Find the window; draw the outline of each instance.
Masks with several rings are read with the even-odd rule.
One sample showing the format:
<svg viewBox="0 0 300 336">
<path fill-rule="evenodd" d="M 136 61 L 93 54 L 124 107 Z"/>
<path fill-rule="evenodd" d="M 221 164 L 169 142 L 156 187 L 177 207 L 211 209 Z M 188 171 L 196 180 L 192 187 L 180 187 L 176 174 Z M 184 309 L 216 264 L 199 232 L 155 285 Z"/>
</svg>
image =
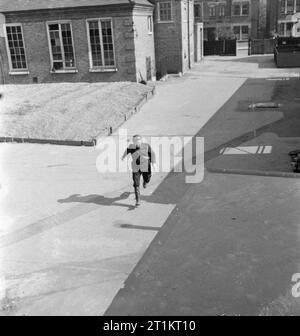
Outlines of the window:
<svg viewBox="0 0 300 336">
<path fill-rule="evenodd" d="M 234 26 L 233 31 L 236 38 L 237 39 L 239 40 L 240 38 L 240 26 Z"/>
<path fill-rule="evenodd" d="M 247 26 L 234 26 L 233 28 L 233 32 L 237 40 L 241 41 L 245 41 L 248 40 L 249 36 L 249 27 Z"/>
<path fill-rule="evenodd" d="M 147 18 L 148 32 L 150 34 L 154 33 L 153 32 L 153 21 L 152 16 L 148 16 Z"/>
<path fill-rule="evenodd" d="M 225 15 L 225 6 L 223 5 L 222 4 L 219 8 L 219 15 L 220 17 L 224 17 Z"/>
<path fill-rule="evenodd" d="M 48 33 L 50 49 L 50 54 L 52 71 L 66 70 L 70 70 L 75 69 L 75 58 L 73 45 L 73 41 L 71 27 L 71 23 L 48 23 Z"/>
<path fill-rule="evenodd" d="M 248 40 L 249 36 L 249 27 L 247 26 L 242 26 L 242 33 L 241 40 Z"/>
<path fill-rule="evenodd" d="M 286 0 L 281 0 L 281 14 L 287 13 L 286 12 Z"/>
<path fill-rule="evenodd" d="M 115 68 L 115 60 L 114 47 L 113 36 L 112 23 L 111 19 L 98 19 L 94 20 L 87 20 L 88 37 L 89 43 L 90 65 L 91 68 L 106 68 L 111 69 Z"/>
<path fill-rule="evenodd" d="M 240 7 L 241 9 L 240 4 L 235 4 L 233 8 L 233 15 L 236 16 L 240 16 Z"/>
<path fill-rule="evenodd" d="M 233 15 L 236 16 L 248 16 L 250 11 L 250 7 L 249 2 L 242 2 L 240 3 L 235 3 L 233 6 Z"/>
<path fill-rule="evenodd" d="M 298 0 L 281 0 L 281 6 L 280 4 L 281 14 L 293 14 L 300 11 L 300 1 Z"/>
<path fill-rule="evenodd" d="M 211 17 L 215 17 L 216 15 L 216 8 L 214 7 L 210 7 L 209 12 L 209 16 Z"/>
<path fill-rule="evenodd" d="M 242 4 L 242 16 L 248 16 L 249 14 L 249 3 L 246 3 Z"/>
<path fill-rule="evenodd" d="M 294 0 L 287 0 L 286 11 L 287 14 L 294 14 L 295 7 L 295 3 Z"/>
<path fill-rule="evenodd" d="M 172 5 L 171 1 L 167 1 L 169 2 L 162 2 L 158 3 L 159 21 L 161 22 L 165 22 L 172 21 Z"/>
<path fill-rule="evenodd" d="M 293 25 L 295 25 L 291 22 L 288 22 L 286 25 L 286 36 L 291 36 L 292 34 Z"/>
<path fill-rule="evenodd" d="M 195 4 L 194 7 L 194 14 L 196 18 L 200 18 L 202 17 L 202 13 L 201 4 Z"/>
<path fill-rule="evenodd" d="M 10 66 L 10 70 L 15 72 L 27 70 L 27 63 L 26 59 L 25 46 L 23 37 L 23 33 L 21 24 L 10 24 L 6 25 L 6 29 L 7 45 Z"/>
</svg>

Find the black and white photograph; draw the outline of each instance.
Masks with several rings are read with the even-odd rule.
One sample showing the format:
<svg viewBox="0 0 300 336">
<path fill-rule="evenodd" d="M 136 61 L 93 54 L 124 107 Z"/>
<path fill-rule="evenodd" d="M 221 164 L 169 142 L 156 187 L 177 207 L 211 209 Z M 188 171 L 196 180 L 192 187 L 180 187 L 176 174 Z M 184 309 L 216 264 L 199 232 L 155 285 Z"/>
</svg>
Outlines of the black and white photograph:
<svg viewBox="0 0 300 336">
<path fill-rule="evenodd" d="M 300 316 L 300 0 L 0 0 L 0 317 L 98 317 L 97 335 L 176 333 L 182 335 L 200 334 L 200 317 L 241 317 Z"/>
</svg>

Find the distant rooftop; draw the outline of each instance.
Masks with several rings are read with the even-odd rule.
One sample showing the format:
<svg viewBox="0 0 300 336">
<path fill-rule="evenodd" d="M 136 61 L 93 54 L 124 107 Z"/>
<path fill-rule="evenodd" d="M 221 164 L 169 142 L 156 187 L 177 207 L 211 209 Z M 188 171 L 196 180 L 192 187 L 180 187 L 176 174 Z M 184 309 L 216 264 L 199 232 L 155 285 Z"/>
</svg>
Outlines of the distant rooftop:
<svg viewBox="0 0 300 336">
<path fill-rule="evenodd" d="M 66 8 L 79 7 L 112 5 L 125 4 L 139 4 L 151 6 L 152 4 L 147 0 L 133 0 L 135 1 L 127 0 L 0 0 L 0 12 L 20 11 L 35 10 L 49 9 L 62 8 Z"/>
</svg>

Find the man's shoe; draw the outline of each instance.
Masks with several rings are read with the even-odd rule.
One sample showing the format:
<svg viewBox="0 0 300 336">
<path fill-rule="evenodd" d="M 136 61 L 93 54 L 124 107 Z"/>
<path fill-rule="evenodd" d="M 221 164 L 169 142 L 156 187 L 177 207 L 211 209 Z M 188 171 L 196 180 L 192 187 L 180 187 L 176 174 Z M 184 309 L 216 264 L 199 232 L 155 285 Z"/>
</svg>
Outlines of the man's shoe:
<svg viewBox="0 0 300 336">
<path fill-rule="evenodd" d="M 143 188 L 146 189 L 148 184 L 149 183 L 143 182 Z"/>
<path fill-rule="evenodd" d="M 140 200 L 137 200 L 136 203 L 136 207 L 139 207 L 140 205 Z"/>
</svg>

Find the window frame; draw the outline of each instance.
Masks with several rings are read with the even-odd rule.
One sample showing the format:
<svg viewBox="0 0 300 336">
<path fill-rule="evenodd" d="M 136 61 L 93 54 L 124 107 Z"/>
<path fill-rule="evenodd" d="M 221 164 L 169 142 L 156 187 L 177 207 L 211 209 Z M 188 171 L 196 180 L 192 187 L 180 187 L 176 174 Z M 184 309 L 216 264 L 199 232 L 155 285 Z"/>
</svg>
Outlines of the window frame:
<svg viewBox="0 0 300 336">
<path fill-rule="evenodd" d="M 285 12 L 286 14 L 290 14 L 291 15 L 296 13 L 295 8 L 296 10 L 296 0 L 290 0 L 291 1 L 293 1 L 293 4 L 289 4 L 289 2 L 290 1 L 288 0 L 286 0 L 286 5 Z M 289 8 L 292 8 L 292 10 L 289 10 Z"/>
<path fill-rule="evenodd" d="M 202 4 L 200 3 L 195 3 L 194 6 L 194 13 L 195 13 L 194 15 L 196 19 L 201 19 L 202 17 Z M 196 12 L 198 12 L 198 15 L 196 15 Z M 197 7 L 197 11 L 196 9 Z"/>
<path fill-rule="evenodd" d="M 236 16 L 241 16 L 241 3 L 233 3 L 232 16 L 238 17 Z M 239 7 L 239 13 L 237 14 L 235 13 L 236 7 Z"/>
<path fill-rule="evenodd" d="M 244 2 L 246 3 L 241 3 L 241 16 L 245 16 L 243 17 L 247 16 L 247 18 L 250 14 L 250 2 Z M 246 6 L 247 10 L 247 14 L 244 14 L 244 8 L 245 10 L 244 6 Z"/>
<path fill-rule="evenodd" d="M 239 39 L 238 37 L 237 41 L 244 42 L 249 40 L 251 27 L 249 25 L 245 24 L 235 24 L 237 25 L 233 25 L 233 33 L 236 37 L 237 34 L 235 34 L 234 29 L 238 27 L 239 29 Z M 247 34 L 248 38 L 246 39 L 241 38 L 246 34 L 243 34 L 243 27 L 247 27 L 248 28 L 248 32 Z"/>
<path fill-rule="evenodd" d="M 153 21 L 153 17 L 152 15 L 148 15 L 147 18 L 147 24 L 148 34 L 151 35 L 153 34 L 154 28 Z"/>
<path fill-rule="evenodd" d="M 173 4 L 173 1 L 171 0 L 167 0 L 169 1 L 164 1 L 158 2 L 157 10 L 157 14 L 158 22 L 161 23 L 169 23 L 174 22 Z M 169 3 L 171 6 L 170 10 L 171 12 L 171 16 L 170 20 L 161 20 L 160 13 L 160 8 L 161 4 L 163 4 L 164 3 Z"/>
<path fill-rule="evenodd" d="M 250 1 L 242 1 L 240 2 L 233 2 L 232 7 L 232 16 L 237 17 L 249 17 L 251 12 L 251 5 Z M 248 14 L 243 14 L 243 8 L 246 4 L 248 8 Z M 236 7 L 239 6 L 239 14 L 235 14 L 235 7 Z"/>
<path fill-rule="evenodd" d="M 50 68 L 50 73 L 74 73 L 78 72 L 77 68 L 77 64 L 75 48 L 73 32 L 72 21 L 70 20 L 55 20 L 53 21 L 46 21 L 46 27 L 48 42 L 51 70 Z M 59 26 L 60 47 L 62 47 L 62 60 L 64 67 L 60 69 L 55 70 L 53 66 L 54 64 L 50 34 L 49 25 L 53 25 L 51 24 L 58 24 Z M 60 25 L 63 24 L 70 24 L 70 28 L 71 34 L 73 53 L 74 59 L 74 67 L 65 68 L 65 62 L 64 47 L 62 39 L 61 29 Z"/>
<path fill-rule="evenodd" d="M 287 5 L 287 1 L 285 0 L 281 0 L 280 3 L 280 14 L 286 14 Z"/>
<path fill-rule="evenodd" d="M 225 16 L 226 9 L 226 5 L 222 4 L 223 5 L 219 5 L 219 17 L 220 17 L 224 18 Z"/>
<path fill-rule="evenodd" d="M 209 7 L 209 17 L 212 18 L 216 18 L 217 16 L 217 10 L 216 6 L 211 6 L 213 7 Z"/>
<path fill-rule="evenodd" d="M 117 71 L 116 57 L 115 48 L 115 41 L 114 34 L 113 21 L 112 17 L 102 17 L 100 18 L 92 18 L 86 19 L 87 40 L 88 44 L 89 66 L 89 72 L 113 72 Z M 90 35 L 89 26 L 89 22 L 93 21 L 97 21 L 101 26 L 100 32 L 101 30 L 100 39 L 102 61 L 103 65 L 104 63 L 104 47 L 103 42 L 102 29 L 101 20 L 104 21 L 110 21 L 111 23 L 112 36 L 113 54 L 114 65 L 110 65 L 108 66 L 104 65 L 100 66 L 94 66 L 93 63 L 92 51 Z"/>
<path fill-rule="evenodd" d="M 26 49 L 25 39 L 23 29 L 22 23 L 4 23 L 3 26 L 4 31 L 5 41 L 7 52 L 9 67 L 9 74 L 12 75 L 24 75 L 29 74 L 28 61 Z M 9 44 L 7 32 L 7 27 L 20 27 L 21 29 L 22 39 L 24 51 L 26 66 L 26 68 L 18 69 L 14 69 L 12 63 L 12 59 Z"/>
</svg>

